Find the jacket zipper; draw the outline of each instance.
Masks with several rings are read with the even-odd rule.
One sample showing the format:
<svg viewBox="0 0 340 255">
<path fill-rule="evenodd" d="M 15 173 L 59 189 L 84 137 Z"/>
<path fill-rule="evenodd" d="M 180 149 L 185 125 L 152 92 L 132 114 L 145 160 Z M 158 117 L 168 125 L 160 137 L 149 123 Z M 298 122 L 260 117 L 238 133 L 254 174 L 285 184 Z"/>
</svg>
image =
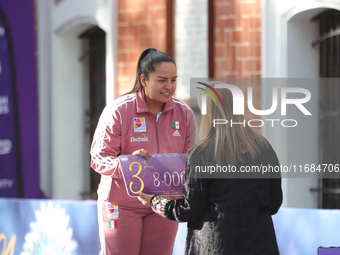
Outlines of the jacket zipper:
<svg viewBox="0 0 340 255">
<path fill-rule="evenodd" d="M 158 129 L 158 123 L 162 113 L 158 113 L 155 119 L 155 126 L 156 132 L 157 148 L 157 154 L 159 154 L 159 144 Z"/>
<path fill-rule="evenodd" d="M 159 146 L 158 131 L 158 124 L 156 121 L 155 125 L 156 123 L 156 133 L 157 147 L 157 154 L 159 154 Z"/>
</svg>

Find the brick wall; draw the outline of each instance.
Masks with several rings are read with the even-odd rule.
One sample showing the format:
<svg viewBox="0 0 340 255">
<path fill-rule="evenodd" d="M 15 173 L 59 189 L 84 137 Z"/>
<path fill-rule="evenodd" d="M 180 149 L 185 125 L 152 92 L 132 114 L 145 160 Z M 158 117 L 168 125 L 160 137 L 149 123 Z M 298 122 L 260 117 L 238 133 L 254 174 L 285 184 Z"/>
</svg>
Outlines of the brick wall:
<svg viewBox="0 0 340 255">
<path fill-rule="evenodd" d="M 120 95 L 130 90 L 134 84 L 135 78 L 136 64 L 141 53 L 145 48 L 154 47 L 158 50 L 163 51 L 168 53 L 167 39 L 167 22 L 172 22 L 167 19 L 167 0 L 137 0 L 133 1 L 119 0 L 118 25 L 118 94 Z"/>
<path fill-rule="evenodd" d="M 261 77 L 261 11 L 260 0 L 214 0 L 214 20 L 215 28 L 214 33 L 215 47 L 214 51 L 215 57 L 215 72 L 214 70 L 215 77 L 242 77 L 246 78 L 253 77 Z"/>
<path fill-rule="evenodd" d="M 219 78 L 261 78 L 261 0 L 214 0 L 213 8 L 214 36 L 214 43 L 213 58 L 214 63 L 213 77 Z M 244 95 L 246 96 L 247 87 L 251 86 L 253 89 L 254 108 L 261 109 L 261 83 L 253 83 L 250 79 L 241 85 Z M 245 115 L 247 119 L 261 118 L 252 114 L 248 111 L 248 107 L 245 107 L 246 111 Z"/>
</svg>

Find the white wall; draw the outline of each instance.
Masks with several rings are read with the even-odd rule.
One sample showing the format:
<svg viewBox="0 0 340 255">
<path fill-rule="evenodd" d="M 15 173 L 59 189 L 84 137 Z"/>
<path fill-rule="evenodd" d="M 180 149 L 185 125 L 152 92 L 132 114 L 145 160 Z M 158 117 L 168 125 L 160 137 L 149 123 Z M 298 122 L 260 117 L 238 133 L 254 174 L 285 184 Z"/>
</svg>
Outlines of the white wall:
<svg viewBox="0 0 340 255">
<path fill-rule="evenodd" d="M 277 152 L 282 164 L 299 163 L 319 164 L 319 112 L 318 83 L 317 79 L 319 76 L 319 58 L 318 47 L 313 48 L 310 44 L 318 38 L 318 24 L 310 21 L 316 14 L 321 12 L 325 9 L 330 8 L 339 9 L 340 5 L 340 1 L 318 1 L 314 0 L 304 1 L 298 1 L 262 0 L 263 9 L 262 13 L 263 19 L 262 24 L 262 77 L 267 78 L 311 78 L 310 80 L 300 79 L 300 82 L 291 79 L 288 86 L 304 87 L 311 92 L 312 98 L 308 105 L 308 109 L 312 112 L 312 117 L 302 117 L 298 115 L 298 110 L 291 110 L 288 117 L 294 118 L 300 121 L 297 128 L 283 129 L 285 128 L 271 128 L 264 129 L 264 134 L 273 145 Z M 283 178 L 284 200 L 283 205 L 289 207 L 318 208 L 318 198 L 317 193 L 310 192 L 310 188 L 317 188 L 319 183 L 317 178 Z M 268 90 L 262 89 L 262 98 L 268 98 L 269 94 Z M 263 101 L 263 108 L 268 102 Z M 283 81 L 280 86 L 286 86 Z M 279 118 L 283 116 L 276 115 Z"/>
<path fill-rule="evenodd" d="M 190 78 L 204 78 L 208 77 L 208 4 L 207 0 L 177 0 L 175 3 L 175 59 L 177 66 L 177 72 L 178 76 L 176 93 L 177 97 L 185 100 L 189 99 L 190 87 Z"/>
<path fill-rule="evenodd" d="M 40 164 L 40 187 L 47 196 L 51 196 L 52 192 L 52 158 L 51 156 L 52 144 L 51 131 L 52 133 L 51 110 L 52 105 L 51 100 L 52 95 L 51 92 L 51 18 L 50 20 L 51 12 L 51 1 L 38 0 L 36 1 L 37 9 L 37 51 L 38 75 L 39 107 L 39 138 L 40 158 L 39 156 Z"/>
<path fill-rule="evenodd" d="M 107 55 L 106 59 L 107 75 L 107 101 L 111 101 L 115 97 L 116 87 L 115 81 L 116 73 L 115 58 L 117 26 L 116 0 L 65 0 L 55 5 L 52 0 L 37 0 L 39 13 L 38 24 L 46 28 L 38 33 L 39 43 L 39 52 L 42 48 L 41 54 L 38 55 L 39 69 L 40 124 L 41 168 L 42 175 L 41 186 L 47 195 L 55 199 L 81 199 L 81 193 L 89 190 L 89 175 L 88 171 L 89 153 L 83 148 L 87 146 L 84 131 L 85 100 L 84 95 L 87 88 L 83 73 L 83 66 L 79 59 L 82 53 L 81 41 L 78 36 L 92 26 L 98 26 L 106 32 L 106 49 Z"/>
</svg>

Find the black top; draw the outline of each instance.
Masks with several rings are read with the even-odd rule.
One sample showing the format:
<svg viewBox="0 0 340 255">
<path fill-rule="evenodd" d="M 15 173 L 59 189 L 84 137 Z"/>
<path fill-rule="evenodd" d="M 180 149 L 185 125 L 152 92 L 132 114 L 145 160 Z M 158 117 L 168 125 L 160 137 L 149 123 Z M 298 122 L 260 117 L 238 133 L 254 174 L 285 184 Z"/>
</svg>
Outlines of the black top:
<svg viewBox="0 0 340 255">
<path fill-rule="evenodd" d="M 250 255 L 254 254 L 271 255 L 279 254 L 271 215 L 277 212 L 282 202 L 281 175 L 276 173 L 275 178 L 240 178 L 187 178 L 182 195 L 184 199 L 171 200 L 167 205 L 165 213 L 167 218 L 181 222 L 188 222 L 188 230 L 186 244 L 186 254 L 233 255 Z M 187 169 L 187 175 L 191 177 L 196 165 L 216 165 L 212 157 L 213 149 L 208 146 L 203 147 L 188 158 Z M 248 159 L 237 166 L 237 170 L 246 165 L 264 165 L 279 166 L 279 161 L 273 149 L 270 147 L 265 150 L 254 160 Z"/>
</svg>

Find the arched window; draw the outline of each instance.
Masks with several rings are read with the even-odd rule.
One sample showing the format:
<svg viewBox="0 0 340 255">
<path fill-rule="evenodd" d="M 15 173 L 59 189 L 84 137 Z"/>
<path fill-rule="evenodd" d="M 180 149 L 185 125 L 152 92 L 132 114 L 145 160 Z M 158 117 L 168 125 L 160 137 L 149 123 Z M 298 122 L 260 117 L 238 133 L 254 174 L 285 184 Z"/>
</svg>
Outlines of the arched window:
<svg viewBox="0 0 340 255">
<path fill-rule="evenodd" d="M 320 78 L 335 78 L 333 79 L 321 79 L 320 88 L 320 162 L 323 164 L 329 164 L 333 166 L 340 163 L 340 82 L 340 67 L 340 11 L 329 9 L 316 16 L 313 20 L 319 22 L 319 27 L 320 35 L 319 39 L 311 44 L 314 46 L 318 45 L 320 50 Z M 321 180 L 321 186 L 320 207 L 325 208 L 340 208 L 340 178 L 325 178 Z"/>
<path fill-rule="evenodd" d="M 105 62 L 106 58 L 106 43 L 105 41 L 106 35 L 104 31 L 97 27 L 93 27 L 81 34 L 80 37 L 83 42 L 83 53 L 80 58 L 84 66 L 84 81 L 86 88 L 84 89 L 85 93 L 85 131 L 86 139 L 88 142 L 88 146 L 87 151 L 89 151 L 90 142 L 91 142 L 100 116 L 106 104 L 106 66 Z M 90 194 L 83 194 L 84 200 L 89 198 L 96 199 L 98 194 L 96 193 L 100 179 L 100 175 L 91 169 L 90 170 Z M 91 164 L 87 163 L 88 167 Z"/>
</svg>

